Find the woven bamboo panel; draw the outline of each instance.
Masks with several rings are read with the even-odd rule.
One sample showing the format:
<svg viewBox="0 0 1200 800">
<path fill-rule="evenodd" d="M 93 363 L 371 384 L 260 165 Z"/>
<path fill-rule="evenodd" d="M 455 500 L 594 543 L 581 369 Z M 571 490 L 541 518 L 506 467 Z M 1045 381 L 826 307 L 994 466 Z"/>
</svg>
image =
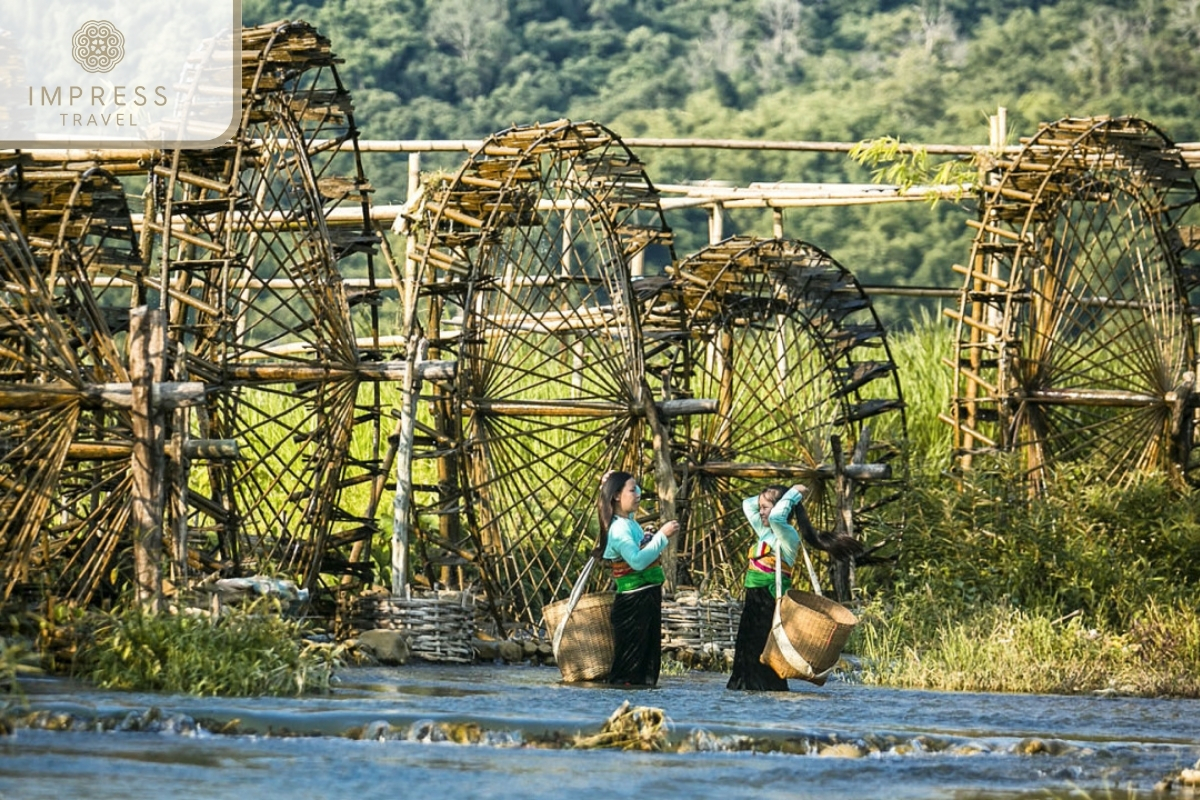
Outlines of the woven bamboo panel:
<svg viewBox="0 0 1200 800">
<path fill-rule="evenodd" d="M 472 642 L 475 630 L 474 617 L 474 597 L 468 593 L 452 592 L 436 592 L 406 599 L 368 594 L 357 601 L 354 623 L 359 627 L 401 631 L 409 635 L 412 655 L 427 661 L 469 663 L 475 660 Z"/>
<path fill-rule="evenodd" d="M 731 598 L 701 598 L 697 593 L 679 593 L 674 600 L 664 600 L 662 612 L 662 649 L 685 649 L 699 651 L 706 645 L 714 645 L 721 650 L 734 648 L 742 607 L 740 602 Z"/>
</svg>

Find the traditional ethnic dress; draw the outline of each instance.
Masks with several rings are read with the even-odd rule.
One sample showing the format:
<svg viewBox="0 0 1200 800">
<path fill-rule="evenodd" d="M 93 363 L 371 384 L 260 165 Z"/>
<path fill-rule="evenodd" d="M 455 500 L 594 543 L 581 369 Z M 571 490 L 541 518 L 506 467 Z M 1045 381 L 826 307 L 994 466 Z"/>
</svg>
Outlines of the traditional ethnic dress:
<svg viewBox="0 0 1200 800">
<path fill-rule="evenodd" d="M 658 558 L 670 540 L 660 532 L 648 536 L 634 519 L 616 516 L 610 525 L 604 558 L 611 561 L 613 577 L 617 592 L 611 614 L 614 631 L 614 661 L 607 680 L 611 683 L 621 685 L 656 686 L 661 666 L 661 634 L 663 570 Z"/>
<path fill-rule="evenodd" d="M 777 675 L 773 669 L 759 660 L 770 634 L 774 612 L 776 584 L 775 570 L 777 556 L 781 556 L 782 589 L 785 593 L 791 585 L 791 569 L 794 564 L 800 540 L 799 534 L 789 521 L 792 510 L 801 499 L 801 493 L 790 488 L 775 504 L 768 516 L 768 523 L 764 525 L 759 511 L 757 494 L 742 501 L 744 514 L 757 535 L 757 540 L 750 549 L 748 568 L 744 582 L 745 596 L 736 640 L 733 665 L 727 688 L 737 690 L 783 691 L 789 690 L 787 680 Z"/>
</svg>

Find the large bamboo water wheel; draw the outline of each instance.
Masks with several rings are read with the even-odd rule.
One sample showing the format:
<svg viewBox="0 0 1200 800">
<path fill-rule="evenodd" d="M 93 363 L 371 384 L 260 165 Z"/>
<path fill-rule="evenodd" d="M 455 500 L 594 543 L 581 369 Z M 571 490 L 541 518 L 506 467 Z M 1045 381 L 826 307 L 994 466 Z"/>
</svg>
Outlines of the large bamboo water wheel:
<svg viewBox="0 0 1200 800">
<path fill-rule="evenodd" d="M 369 184 L 363 174 L 349 94 L 340 80 L 329 40 L 304 22 L 287 22 L 242 30 L 242 118 L 228 145 L 207 151 L 179 150 L 164 154 L 152 168 L 145 227 L 155 235 L 153 265 L 167 299 L 169 338 L 178 351 L 173 367 L 177 378 L 202 382 L 209 387 L 205 404 L 175 422 L 182 439 L 237 442 L 238 458 L 215 453 L 202 465 L 180 464 L 188 479 L 177 499 L 177 530 L 204 567 L 235 575 L 259 570 L 294 576 L 309 589 L 331 588 L 341 577 L 368 578 L 369 564 L 363 556 L 376 530 L 375 511 L 383 485 L 378 380 L 395 379 L 380 347 L 374 249 L 379 242 L 368 215 Z M 341 207 L 359 216 L 355 225 L 334 227 L 326 219 Z M 366 281 L 362 291 L 347 292 L 343 278 L 356 276 Z M 206 74 L 200 69 L 192 77 L 202 95 Z M 348 501 L 350 487 L 359 487 L 353 508 Z"/>
<path fill-rule="evenodd" d="M 954 445 L 964 467 L 971 467 L 981 455 L 998 452 L 1018 453 L 1023 470 L 1035 487 L 1044 483 L 1060 465 L 1090 460 L 1103 465 L 1110 479 L 1120 480 L 1139 471 L 1162 470 L 1180 475 L 1193 469 L 1195 357 L 1193 324 L 1179 270 L 1180 237 L 1176 227 L 1181 217 L 1197 200 L 1197 183 L 1172 142 L 1152 124 L 1133 118 L 1065 119 L 1042 127 L 1011 160 L 1000 162 L 984 194 L 969 266 L 959 269 L 966 277 L 956 317 L 955 391 L 949 423 L 954 427 Z"/>
<path fill-rule="evenodd" d="M 0 398 L 3 452 L 0 456 L 0 558 L 4 571 L 3 596 L 23 584 L 79 602 L 89 601 L 113 567 L 115 554 L 130 547 L 129 537 L 121 535 L 128 523 L 132 485 L 129 467 L 133 449 L 129 389 L 123 340 L 130 323 L 130 306 L 143 299 L 139 250 L 123 188 L 114 175 L 91 165 L 34 163 L 26 154 L 0 154 L 0 190 L 4 205 L 0 228 L 4 251 L 0 296 L 0 350 L 5 386 Z M 97 277 L 121 274 L 132 278 L 121 288 L 97 286 Z"/>
<path fill-rule="evenodd" d="M 422 530 L 424 540 L 475 563 L 495 611 L 507 618 L 539 623 L 541 605 L 564 595 L 596 540 L 595 501 L 601 475 L 609 468 L 624 468 L 641 475 L 647 466 L 645 448 L 657 419 L 643 375 L 642 345 L 630 285 L 630 264 L 650 246 L 668 247 L 670 238 L 642 164 L 612 132 L 595 123 L 558 122 L 509 129 L 489 137 L 455 174 L 427 187 L 423 206 L 413 220 L 422 299 L 419 323 L 434 356 L 458 360 L 457 383 L 433 397 L 439 419 L 424 426 L 426 444 L 442 451 L 437 474 L 415 489 L 441 489 L 418 510 L 440 514 L 441 525 Z M 460 533 L 447 509 L 460 503 L 468 531 Z"/>
<path fill-rule="evenodd" d="M 728 590 L 739 584 L 746 551 L 754 537 L 742 511 L 742 499 L 756 494 L 767 484 L 807 484 L 805 507 L 816 529 L 860 536 L 870 515 L 897 496 L 897 484 L 903 476 L 902 444 L 905 434 L 905 414 L 898 374 L 888 349 L 886 334 L 868 297 L 851 273 L 818 247 L 796 240 L 734 237 L 705 248 L 673 267 L 671 284 L 651 296 L 643 326 L 647 341 L 663 342 L 648 368 L 665 397 L 715 399 L 716 413 L 682 416 L 672 428 L 671 446 L 681 477 L 679 500 L 684 533 L 680 548 L 685 582 Z M 834 591 L 848 599 L 854 581 L 851 563 L 833 565 Z M 885 543 L 877 536 L 870 551 Z"/>
<path fill-rule="evenodd" d="M 1 155 L 4 193 L 14 208 L 5 238 L 4 368 L 14 385 L 0 399 L 9 441 L 24 443 L 4 450 L 4 508 L 37 510 L 4 521 L 5 591 L 36 573 L 42 591 L 86 602 L 119 565 L 128 577 L 129 559 L 113 562 L 114 555 L 145 545 L 138 536 L 165 522 L 172 580 L 178 585 L 200 575 L 261 572 L 295 578 L 312 590 L 368 576 L 367 552 L 384 483 L 379 382 L 402 377 L 404 364 L 386 361 L 381 344 L 372 223 L 348 92 L 341 84 L 329 41 L 305 23 L 282 23 L 242 31 L 243 116 L 227 146 L 154 154 L 113 151 L 26 153 Z M 131 317 L 150 334 L 145 388 L 152 419 L 144 430 L 129 410 L 140 385 L 133 372 Z M 116 173 L 148 178 L 140 241 Z M 188 97 L 204 97 L 206 83 L 228 80 L 199 61 Z M 139 509 L 158 505 L 158 520 L 130 521 Z M 326 221 L 342 209 L 337 227 Z"/>
</svg>

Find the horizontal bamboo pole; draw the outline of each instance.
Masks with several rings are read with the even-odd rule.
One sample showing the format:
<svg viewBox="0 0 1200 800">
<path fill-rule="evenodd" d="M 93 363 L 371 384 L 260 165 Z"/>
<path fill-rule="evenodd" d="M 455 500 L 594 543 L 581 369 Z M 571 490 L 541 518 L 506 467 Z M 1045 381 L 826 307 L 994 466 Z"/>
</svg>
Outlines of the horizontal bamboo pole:
<svg viewBox="0 0 1200 800">
<path fill-rule="evenodd" d="M 541 401 L 500 401 L 475 399 L 464 401 L 463 407 L 501 416 L 559 417 L 586 417 L 605 418 L 643 415 L 644 411 L 641 405 L 602 401 L 589 401 L 569 399 Z M 718 401 L 709 399 L 661 400 L 654 405 L 664 416 L 716 413 Z"/>
<path fill-rule="evenodd" d="M 997 442 L 965 424 L 944 413 L 938 413 L 938 419 L 952 426 L 960 429 L 967 435 L 976 441 L 983 443 L 987 447 L 996 448 Z"/>
<path fill-rule="evenodd" d="M 68 447 L 66 457 L 71 460 L 104 461 L 128 459 L 132 453 L 132 442 L 72 442 Z"/>
<path fill-rule="evenodd" d="M 763 480 L 789 478 L 794 479 L 833 479 L 837 472 L 835 464 L 821 464 L 816 466 L 769 463 L 713 462 L 691 463 L 686 466 L 690 473 L 703 473 L 716 476 Z M 868 463 L 858 464 L 845 464 L 841 472 L 851 479 L 866 482 L 889 479 L 892 473 L 890 465 L 879 463 Z"/>
<path fill-rule="evenodd" d="M 973 279 L 987 283 L 997 287 L 1001 290 L 1006 290 L 1008 286 L 1007 281 L 1001 279 L 964 266 L 959 264 L 952 264 L 950 269 Z"/>
<path fill-rule="evenodd" d="M 86 404 L 104 404 L 124 408 L 132 407 L 132 383 L 87 384 L 83 388 L 64 383 L 42 384 L 11 384 L 0 389 L 0 409 L 9 410 L 43 408 L 74 399 Z M 207 387 L 199 381 L 154 383 L 151 387 L 151 404 L 155 407 L 165 409 L 181 408 L 199 403 L 204 399 Z"/>
<path fill-rule="evenodd" d="M 941 363 L 952 370 L 957 369 L 962 375 L 987 391 L 989 395 L 995 397 L 998 393 L 996 387 L 969 368 L 965 366 L 957 364 L 951 359 L 942 357 Z"/>
<path fill-rule="evenodd" d="M 236 459 L 240 457 L 240 451 L 238 441 L 230 439 L 188 439 L 183 442 L 184 454 L 191 459 Z"/>
<path fill-rule="evenodd" d="M 1169 405 L 1174 402 L 1174 393 L 1169 392 L 1166 396 L 1158 396 L 1135 392 L 1116 390 L 1064 389 L 1059 390 L 1049 389 L 1016 394 L 1016 399 L 1027 402 L 1045 405 L 1067 404 L 1106 407 L 1144 407 Z"/>
<path fill-rule="evenodd" d="M 986 224 L 976 220 L 969 219 L 965 221 L 967 226 L 972 228 L 990 233 L 1005 239 L 1020 243 L 1027 243 L 1020 232 L 1013 231 L 995 226 Z"/>
<path fill-rule="evenodd" d="M 335 380 L 352 376 L 365 381 L 403 381 L 407 373 L 407 363 L 400 361 L 390 362 L 363 362 L 352 368 L 289 363 L 283 364 L 267 364 L 235 363 L 225 367 L 225 373 L 231 380 L 253 382 L 307 382 Z M 423 361 L 418 366 L 418 374 L 422 380 L 452 381 L 457 373 L 457 361 Z"/>
<path fill-rule="evenodd" d="M 151 385 L 151 406 L 160 409 L 175 409 L 196 405 L 204 400 L 207 388 L 204 383 L 195 381 L 185 382 L 156 382 Z M 118 383 L 96 384 L 85 388 L 86 395 L 93 400 L 100 400 L 109 404 L 125 408 L 132 407 L 132 383 Z"/>
<path fill-rule="evenodd" d="M 131 457 L 133 444 L 129 442 L 85 442 L 71 442 L 68 448 L 67 459 L 96 461 L 107 460 L 121 460 Z M 194 460 L 219 459 L 219 460 L 240 458 L 239 444 L 234 440 L 190 439 L 184 442 L 183 450 L 187 457 Z M 164 450 L 168 456 L 175 458 L 178 449 L 172 441 L 164 444 Z"/>
<path fill-rule="evenodd" d="M 702 186 L 657 187 L 662 194 L 660 204 L 665 211 L 719 205 L 724 208 L 786 208 L 873 204 L 903 202 L 927 202 L 931 193 L 942 199 L 952 197 L 965 189 L 956 185 L 917 187 L 902 191 L 896 186 L 872 184 L 847 184 L 839 190 L 830 190 L 828 184 L 783 184 L 771 189 L 706 187 Z M 231 226 L 237 230 L 280 230 L 289 227 L 297 229 L 302 225 L 295 214 L 277 211 L 266 214 L 233 213 Z M 340 207 L 326 212 L 325 223 L 333 227 L 362 227 L 364 220 L 362 208 Z M 370 206 L 370 220 L 389 225 L 411 209 L 405 204 L 380 204 Z M 580 199 L 542 200 L 536 204 L 537 211 L 590 210 L 595 201 Z M 475 228 L 480 227 L 484 221 L 466 215 L 452 208 L 442 211 L 449 217 Z M 185 233 L 182 223 L 172 226 L 173 235 L 191 243 L 197 238 Z M 130 215 L 134 229 L 140 231 L 144 223 L 144 215 L 135 213 Z M 151 225 L 156 232 L 161 232 L 161 226 Z M 218 213 L 198 216 L 216 218 Z M 221 215 L 230 219 L 228 212 L 222 210 Z M 676 192 L 682 197 L 671 197 Z"/>
<path fill-rule="evenodd" d="M 991 335 L 999 337 L 1002 333 L 1000 329 L 977 320 L 972 317 L 966 316 L 952 309 L 943 309 L 943 315 L 949 318 L 982 331 Z"/>
<path fill-rule="evenodd" d="M 626 137 L 620 140 L 629 148 L 664 149 L 693 149 L 808 152 L 849 152 L 862 142 L 836 142 L 733 139 Z M 41 148 L 23 151 L 31 156 L 35 162 L 120 164 L 137 166 L 165 157 L 164 151 L 152 149 L 69 149 Z M 474 152 L 483 145 L 483 139 L 411 140 L 362 139 L 355 143 L 351 139 L 338 143 L 339 150 L 356 150 L 367 153 Z M 988 145 L 975 145 L 909 142 L 899 144 L 898 151 L 908 153 L 919 151 L 934 155 L 959 156 L 1002 153 L 1017 154 L 1024 148 L 1020 145 L 1008 145 L 998 150 Z M 1174 145 L 1189 166 L 1200 161 L 1200 142 L 1185 142 Z M 331 141 L 310 143 L 310 148 L 333 146 Z M 290 147 L 289 141 L 281 140 L 282 147 Z"/>
</svg>

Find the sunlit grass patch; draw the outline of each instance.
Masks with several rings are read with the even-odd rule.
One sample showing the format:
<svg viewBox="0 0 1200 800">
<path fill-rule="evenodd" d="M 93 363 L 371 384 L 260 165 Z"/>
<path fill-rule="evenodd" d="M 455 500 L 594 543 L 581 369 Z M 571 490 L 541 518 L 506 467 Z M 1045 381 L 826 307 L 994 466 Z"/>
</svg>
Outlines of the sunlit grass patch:
<svg viewBox="0 0 1200 800">
<path fill-rule="evenodd" d="M 260 601 L 244 609 L 230 611 L 215 618 L 205 615 L 172 614 L 148 615 L 134 609 L 104 615 L 95 621 L 91 641 L 76 672 L 104 689 L 147 690 L 189 694 L 231 696 L 292 695 L 328 691 L 336 668 L 341 664 L 341 647 L 329 647 L 304 640 L 304 624 L 281 617 L 269 601 Z"/>
</svg>

